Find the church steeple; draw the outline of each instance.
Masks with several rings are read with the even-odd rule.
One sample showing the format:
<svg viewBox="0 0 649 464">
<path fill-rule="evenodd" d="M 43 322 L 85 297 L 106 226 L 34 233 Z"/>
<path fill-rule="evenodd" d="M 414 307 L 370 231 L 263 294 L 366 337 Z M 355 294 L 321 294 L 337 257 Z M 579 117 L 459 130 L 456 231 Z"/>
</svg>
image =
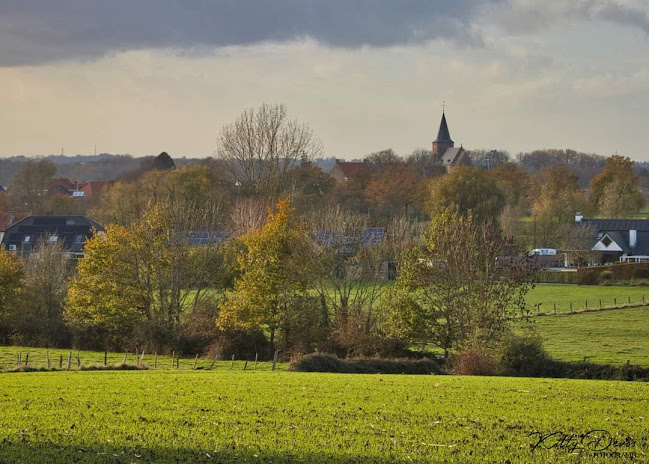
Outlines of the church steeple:
<svg viewBox="0 0 649 464">
<path fill-rule="evenodd" d="M 442 116 L 438 132 L 437 139 L 433 141 L 433 155 L 440 157 L 448 148 L 454 148 L 454 143 L 450 136 L 450 134 L 446 120 L 444 110 Z"/>
</svg>

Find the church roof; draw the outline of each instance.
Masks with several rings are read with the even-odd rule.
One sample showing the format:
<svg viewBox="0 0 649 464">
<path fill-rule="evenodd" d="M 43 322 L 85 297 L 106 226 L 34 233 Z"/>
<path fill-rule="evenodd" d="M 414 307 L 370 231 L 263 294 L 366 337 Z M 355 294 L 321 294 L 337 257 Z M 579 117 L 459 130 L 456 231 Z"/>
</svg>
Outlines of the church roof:
<svg viewBox="0 0 649 464">
<path fill-rule="evenodd" d="M 450 136 L 449 130 L 447 124 L 444 113 L 443 113 L 439 129 L 437 139 L 433 142 L 438 143 L 454 143 Z"/>
<path fill-rule="evenodd" d="M 464 151 L 462 147 L 458 147 L 456 148 L 447 148 L 441 156 L 440 160 L 444 165 L 455 164 L 459 159 L 459 157 L 462 153 Z"/>
</svg>

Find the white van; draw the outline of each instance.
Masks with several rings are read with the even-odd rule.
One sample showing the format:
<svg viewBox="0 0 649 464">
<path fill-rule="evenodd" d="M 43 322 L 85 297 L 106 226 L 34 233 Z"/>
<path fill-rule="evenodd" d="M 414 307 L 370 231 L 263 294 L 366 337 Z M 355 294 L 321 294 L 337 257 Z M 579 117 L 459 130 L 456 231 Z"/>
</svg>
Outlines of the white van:
<svg viewBox="0 0 649 464">
<path fill-rule="evenodd" d="M 556 249 L 548 248 L 536 248 L 538 249 L 533 249 L 531 255 L 542 256 L 556 256 L 557 252 L 557 250 Z"/>
</svg>

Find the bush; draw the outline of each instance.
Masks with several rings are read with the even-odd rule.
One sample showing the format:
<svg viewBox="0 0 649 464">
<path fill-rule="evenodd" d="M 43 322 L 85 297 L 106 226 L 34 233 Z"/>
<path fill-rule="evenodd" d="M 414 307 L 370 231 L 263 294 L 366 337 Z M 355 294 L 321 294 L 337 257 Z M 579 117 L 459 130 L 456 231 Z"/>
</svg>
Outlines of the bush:
<svg viewBox="0 0 649 464">
<path fill-rule="evenodd" d="M 497 359 L 492 350 L 482 347 L 466 347 L 448 361 L 447 366 L 447 371 L 452 374 L 459 375 L 478 375 L 485 376 L 496 375 L 499 370 L 499 364 Z"/>
<path fill-rule="evenodd" d="M 512 371 L 519 375 L 534 375 L 540 363 L 549 358 L 543 347 L 542 339 L 538 335 L 516 336 L 512 335 L 504 340 L 502 350 L 501 364 L 505 372 Z"/>
<path fill-rule="evenodd" d="M 310 354 L 291 361 L 288 370 L 300 372 L 356 373 L 373 374 L 411 374 L 420 375 L 441 374 L 443 373 L 440 363 L 434 360 L 428 359 L 415 360 L 403 359 L 360 358 L 343 360 L 333 355 L 323 354 Z"/>
</svg>

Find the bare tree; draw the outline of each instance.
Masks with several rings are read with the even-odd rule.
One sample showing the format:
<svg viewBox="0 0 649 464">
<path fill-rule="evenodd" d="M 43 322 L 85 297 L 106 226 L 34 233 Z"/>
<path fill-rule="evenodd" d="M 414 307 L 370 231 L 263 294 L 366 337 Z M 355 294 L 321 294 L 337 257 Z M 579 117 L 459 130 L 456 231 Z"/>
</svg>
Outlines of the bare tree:
<svg viewBox="0 0 649 464">
<path fill-rule="evenodd" d="M 225 125 L 220 132 L 217 152 L 219 157 L 226 161 L 226 168 L 233 183 L 240 182 L 242 192 L 267 193 L 274 193 L 287 173 L 299 164 L 300 160 L 311 160 L 322 154 L 322 143 L 315 138 L 309 126 L 288 118 L 287 110 L 284 105 L 274 105 L 264 104 L 256 110 L 251 108 L 245 111 L 231 124 Z"/>
<path fill-rule="evenodd" d="M 250 230 L 257 230 L 261 228 L 265 222 L 270 205 L 268 201 L 261 197 L 246 197 L 237 199 L 232 210 L 230 219 L 232 231 L 234 236 L 240 236 L 246 233 Z"/>
<path fill-rule="evenodd" d="M 344 350 L 346 355 L 357 354 L 367 354 L 372 351 L 371 342 L 378 320 L 377 304 L 381 296 L 389 286 L 389 282 L 382 276 L 386 259 L 386 246 L 384 242 L 368 233 L 367 217 L 346 212 L 336 207 L 313 216 L 312 225 L 317 247 L 317 261 L 320 266 L 317 284 L 322 306 L 327 315 L 333 316 L 331 330 L 332 338 L 337 348 Z"/>
<path fill-rule="evenodd" d="M 20 202 L 32 210 L 33 213 L 39 213 L 43 212 L 49 185 L 57 170 L 56 165 L 50 161 L 46 160 L 35 161 L 29 160 L 23 164 L 11 183 L 11 194 L 17 198 Z"/>
</svg>

